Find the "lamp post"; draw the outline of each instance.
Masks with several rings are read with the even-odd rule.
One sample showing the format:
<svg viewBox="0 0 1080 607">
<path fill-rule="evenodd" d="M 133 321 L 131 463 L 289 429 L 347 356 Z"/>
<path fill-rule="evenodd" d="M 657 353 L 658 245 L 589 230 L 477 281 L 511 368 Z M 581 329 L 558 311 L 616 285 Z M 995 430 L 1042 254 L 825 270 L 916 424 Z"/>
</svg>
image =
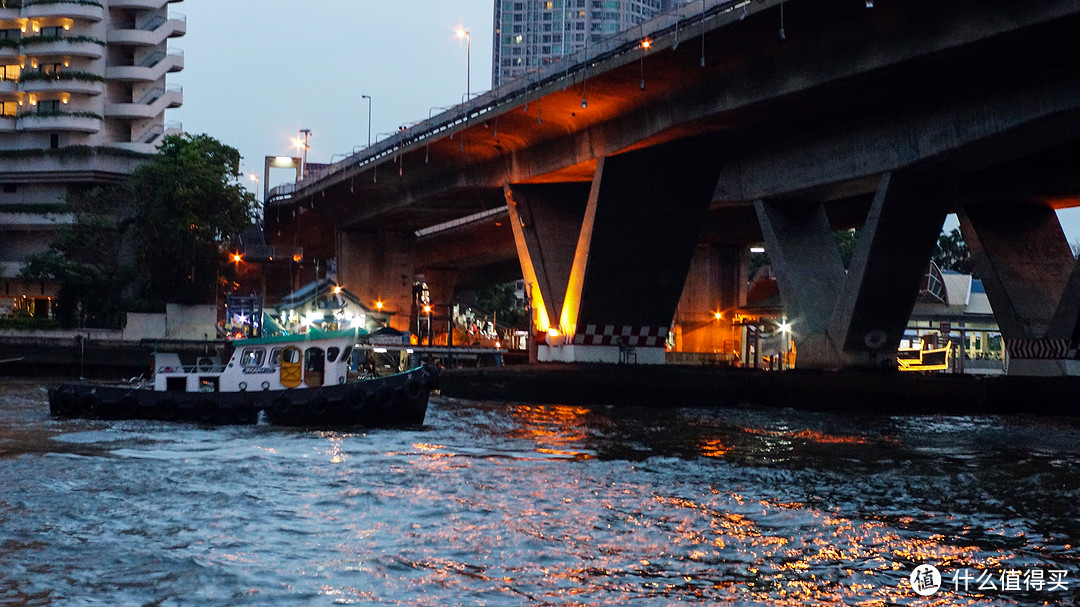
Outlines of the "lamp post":
<svg viewBox="0 0 1080 607">
<path fill-rule="evenodd" d="M 247 175 L 248 179 L 254 183 L 256 197 L 256 201 L 259 202 L 259 194 L 258 189 L 259 183 L 259 179 L 258 175 L 252 172 Z"/>
<path fill-rule="evenodd" d="M 302 148 L 303 152 L 301 167 L 301 179 L 306 179 L 307 174 L 306 171 L 307 165 L 308 141 L 311 133 L 311 129 L 300 129 L 298 132 L 298 136 L 296 140 L 296 146 Z M 303 142 L 300 141 L 299 134 L 303 134 Z"/>
<path fill-rule="evenodd" d="M 457 34 L 459 38 L 465 38 L 467 42 L 467 77 L 466 100 L 471 93 L 471 33 L 467 30 L 459 28 Z"/>
<path fill-rule="evenodd" d="M 372 100 L 371 96 L 367 95 L 361 95 L 362 99 L 367 99 L 368 103 L 368 113 L 367 136 L 367 145 L 370 149 L 371 145 L 371 116 Z"/>
</svg>

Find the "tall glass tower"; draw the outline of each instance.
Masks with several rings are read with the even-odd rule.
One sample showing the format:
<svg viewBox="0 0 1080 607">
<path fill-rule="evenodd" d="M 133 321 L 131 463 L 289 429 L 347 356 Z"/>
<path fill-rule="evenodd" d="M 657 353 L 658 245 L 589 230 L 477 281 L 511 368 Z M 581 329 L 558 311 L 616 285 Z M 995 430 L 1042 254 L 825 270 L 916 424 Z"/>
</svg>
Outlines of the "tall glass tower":
<svg viewBox="0 0 1080 607">
<path fill-rule="evenodd" d="M 689 0 L 495 0 L 492 88 L 523 76 L 616 33 L 638 24 L 665 10 L 684 3 Z"/>
</svg>

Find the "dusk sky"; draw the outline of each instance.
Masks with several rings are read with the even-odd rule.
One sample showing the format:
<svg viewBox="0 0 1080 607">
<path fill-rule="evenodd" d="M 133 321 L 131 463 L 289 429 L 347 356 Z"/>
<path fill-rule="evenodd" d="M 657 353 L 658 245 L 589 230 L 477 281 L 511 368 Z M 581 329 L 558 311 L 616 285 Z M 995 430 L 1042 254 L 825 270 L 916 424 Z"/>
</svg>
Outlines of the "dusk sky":
<svg viewBox="0 0 1080 607">
<path fill-rule="evenodd" d="M 331 162 L 368 143 L 368 101 L 360 95 L 372 96 L 372 141 L 404 124 L 427 119 L 432 108 L 459 103 L 466 91 L 467 47 L 454 31 L 461 26 L 471 32 L 471 81 L 474 94 L 490 89 L 493 4 L 490 0 L 318 0 L 300 3 L 286 0 L 187 0 L 171 5 L 172 12 L 187 15 L 188 34 L 170 41 L 170 49 L 184 49 L 185 70 L 169 76 L 169 84 L 184 86 L 184 105 L 167 113 L 166 121 L 181 121 L 185 132 L 208 134 L 241 151 L 245 172 L 262 176 L 264 156 L 296 154 L 291 144 L 299 129 L 311 129 L 309 163 Z M 286 170 L 274 170 L 270 184 L 292 181 Z"/>
<path fill-rule="evenodd" d="M 184 106 L 166 113 L 167 121 L 181 121 L 185 132 L 208 134 L 241 151 L 244 171 L 262 176 L 264 156 L 298 154 L 292 143 L 300 129 L 310 129 L 308 162 L 319 163 L 339 160 L 368 142 L 368 101 L 360 95 L 372 96 L 372 141 L 377 141 L 402 125 L 425 120 L 440 108 L 459 103 L 466 90 L 467 48 L 455 32 L 460 26 L 471 32 L 471 82 L 473 94 L 490 89 L 493 6 L 492 0 L 317 0 L 301 3 L 284 0 L 186 0 L 172 5 L 173 12 L 187 15 L 188 34 L 170 42 L 170 48 L 185 50 L 185 69 L 169 77 L 169 84 L 184 86 Z M 1061 213 L 1063 227 L 1071 243 L 1080 243 L 1080 209 Z M 286 170 L 272 172 L 271 186 L 293 180 Z M 948 230 L 958 225 L 951 215 L 944 226 Z"/>
</svg>

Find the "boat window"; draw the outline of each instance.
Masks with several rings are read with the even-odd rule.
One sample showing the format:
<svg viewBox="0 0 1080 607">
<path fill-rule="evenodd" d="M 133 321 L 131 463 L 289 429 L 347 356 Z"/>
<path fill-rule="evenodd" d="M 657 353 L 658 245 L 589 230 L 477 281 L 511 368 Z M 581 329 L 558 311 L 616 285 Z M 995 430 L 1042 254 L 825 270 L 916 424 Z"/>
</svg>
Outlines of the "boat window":
<svg viewBox="0 0 1080 607">
<path fill-rule="evenodd" d="M 262 365 L 265 355 L 265 350 L 262 348 L 245 348 L 242 353 L 241 360 L 241 365 L 245 367 L 258 367 Z"/>
<path fill-rule="evenodd" d="M 340 351 L 339 347 L 328 347 L 326 353 L 326 358 L 328 362 L 334 362 L 337 358 L 337 356 Z"/>
<path fill-rule="evenodd" d="M 292 364 L 296 364 L 300 362 L 302 354 L 298 348 L 291 347 L 287 347 L 280 352 L 282 362 Z"/>
<path fill-rule="evenodd" d="M 325 360 L 323 349 L 318 348 L 308 348 L 305 352 L 305 371 L 312 371 L 319 372 L 323 371 Z"/>
<path fill-rule="evenodd" d="M 281 348 L 272 348 L 270 355 L 270 364 L 274 366 L 279 366 L 281 362 Z"/>
</svg>

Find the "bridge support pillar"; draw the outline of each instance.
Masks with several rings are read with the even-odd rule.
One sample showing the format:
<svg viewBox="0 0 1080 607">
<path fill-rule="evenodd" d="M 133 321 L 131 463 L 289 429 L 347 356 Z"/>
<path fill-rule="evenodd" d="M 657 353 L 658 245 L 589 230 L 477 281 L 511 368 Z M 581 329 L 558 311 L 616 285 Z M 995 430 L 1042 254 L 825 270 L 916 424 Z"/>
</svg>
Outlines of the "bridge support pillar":
<svg viewBox="0 0 1080 607">
<path fill-rule="evenodd" d="M 1014 203 L 973 206 L 962 209 L 958 214 L 964 238 L 969 247 L 1004 339 L 1007 343 L 1025 340 L 1041 340 L 1072 344 L 1080 338 L 1080 271 L 1055 212 L 1049 207 L 1032 204 Z M 1027 359 L 1014 356 L 1009 362 L 1009 374 L 1047 376 L 1080 374 L 1077 362 L 1058 359 Z"/>
<path fill-rule="evenodd" d="M 824 207 L 821 203 L 792 201 L 759 201 L 755 205 L 767 251 L 774 270 L 797 352 L 797 366 L 805 368 L 835 367 L 841 364 L 840 354 L 828 337 L 828 330 L 846 275 Z"/>
<path fill-rule="evenodd" d="M 835 368 L 894 364 L 896 350 L 916 300 L 919 287 L 945 217 L 943 200 L 952 194 L 952 181 L 914 171 L 897 171 L 882 177 L 848 271 L 844 273 L 828 221 L 821 206 L 803 203 L 761 202 L 757 206 L 770 256 L 773 261 L 798 352 L 797 365 L 801 368 Z"/>
<path fill-rule="evenodd" d="M 734 360 L 732 356 L 740 351 L 740 331 L 731 324 L 732 311 L 745 303 L 747 286 L 748 252 L 747 247 L 736 247 L 699 244 L 696 248 L 676 312 L 676 350 L 683 352 L 706 353 Z"/>
<path fill-rule="evenodd" d="M 519 186 L 509 186 L 507 196 L 525 278 L 535 282 L 533 308 L 539 308 L 535 295 L 539 290 L 546 318 L 536 318 L 535 330 L 543 342 L 536 348 L 539 361 L 584 362 L 631 362 L 661 364 L 665 359 L 665 343 L 697 241 L 701 224 L 715 185 L 719 167 L 701 147 L 682 142 L 599 159 L 582 214 L 573 231 L 576 215 L 554 209 L 527 215 L 517 212 Z M 526 229 L 531 218 L 537 234 L 550 233 L 549 242 L 560 244 L 545 249 L 530 245 Z M 570 266 L 566 266 L 568 238 L 575 238 Z M 529 197 L 526 188 L 522 200 Z"/>
<path fill-rule="evenodd" d="M 389 326 L 400 331 L 409 331 L 414 277 L 415 234 L 410 233 L 383 231 L 338 231 L 337 254 L 339 283 L 357 295 L 370 309 L 376 309 L 378 301 L 382 303 L 382 312 L 389 315 Z"/>
</svg>

